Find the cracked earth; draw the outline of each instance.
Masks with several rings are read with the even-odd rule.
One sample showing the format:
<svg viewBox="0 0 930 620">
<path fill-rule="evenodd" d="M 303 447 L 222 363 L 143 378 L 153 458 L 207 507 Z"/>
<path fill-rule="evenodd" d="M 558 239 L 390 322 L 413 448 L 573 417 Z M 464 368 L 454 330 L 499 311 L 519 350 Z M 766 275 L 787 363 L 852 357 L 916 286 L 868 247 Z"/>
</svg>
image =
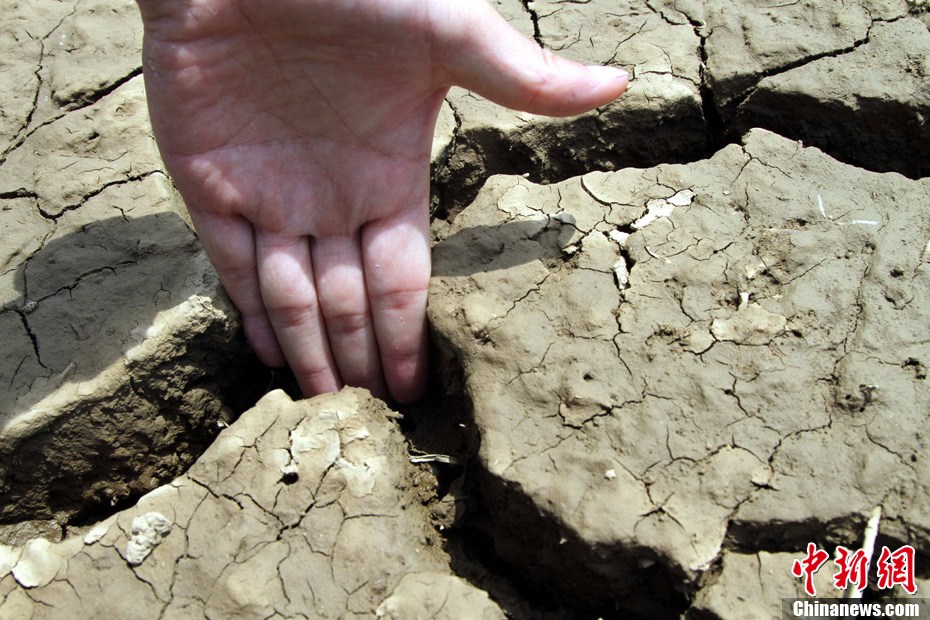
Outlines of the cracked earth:
<svg viewBox="0 0 930 620">
<path fill-rule="evenodd" d="M 0 325 L 6 346 L 0 373 L 0 617 L 290 618 L 313 617 L 781 617 L 781 600 L 803 592 L 790 567 L 811 541 L 826 549 L 861 547 L 866 520 L 879 508 L 878 545 L 915 547 L 919 597 L 930 553 L 927 366 L 930 362 L 930 180 L 930 15 L 926 2 L 897 0 L 769 4 L 711 0 L 579 2 L 499 0 L 495 5 L 519 30 L 572 59 L 625 66 L 635 78 L 627 95 L 602 109 L 571 119 L 548 119 L 504 110 L 460 89 L 451 90 L 439 120 L 433 152 L 434 265 L 429 308 L 437 365 L 432 398 L 400 416 L 359 390 L 298 402 L 273 387 L 282 381 L 257 366 L 241 339 L 237 317 L 190 228 L 150 136 L 139 64 L 140 28 L 132 1 L 77 0 L 70 2 L 13 2 L 0 28 L 3 65 L 0 113 L 0 216 L 4 240 L 0 262 Z M 825 570 L 816 575 L 820 596 L 842 596 Z M 890 596 L 873 585 L 866 597 Z"/>
</svg>

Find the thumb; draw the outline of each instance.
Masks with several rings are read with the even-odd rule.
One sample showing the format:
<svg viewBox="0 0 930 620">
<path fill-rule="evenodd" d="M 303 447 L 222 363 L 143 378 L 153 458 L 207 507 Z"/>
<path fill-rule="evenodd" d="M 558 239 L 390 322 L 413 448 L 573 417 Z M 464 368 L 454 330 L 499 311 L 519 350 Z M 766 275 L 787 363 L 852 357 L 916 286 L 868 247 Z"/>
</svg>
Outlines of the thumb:
<svg viewBox="0 0 930 620">
<path fill-rule="evenodd" d="M 452 83 L 472 91 L 505 107 L 548 116 L 567 116 L 579 114 L 610 102 L 624 92 L 629 81 L 626 71 L 613 67 L 586 65 L 565 59 L 541 47 L 517 31 L 492 8 L 484 2 L 468 2 L 471 11 L 456 21 L 455 32 L 449 33 L 448 67 Z"/>
</svg>

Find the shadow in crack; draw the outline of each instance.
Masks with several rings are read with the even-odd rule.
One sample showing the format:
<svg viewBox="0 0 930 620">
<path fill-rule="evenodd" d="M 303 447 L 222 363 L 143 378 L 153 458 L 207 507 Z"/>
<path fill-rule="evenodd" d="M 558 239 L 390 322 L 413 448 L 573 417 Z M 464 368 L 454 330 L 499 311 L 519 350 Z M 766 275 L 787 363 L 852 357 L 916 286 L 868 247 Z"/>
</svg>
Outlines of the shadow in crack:
<svg viewBox="0 0 930 620">
<path fill-rule="evenodd" d="M 671 563 L 646 546 L 615 544 L 594 547 L 584 541 L 556 515 L 536 503 L 522 488 L 490 472 L 479 456 L 482 437 L 474 417 L 465 371 L 456 346 L 440 332 L 433 332 L 433 387 L 425 402 L 403 410 L 402 428 L 414 447 L 423 452 L 454 455 L 462 464 L 458 467 L 434 463 L 433 468 L 439 481 L 440 500 L 429 506 L 434 523 L 441 523 L 445 547 L 455 574 L 486 591 L 512 618 L 678 618 L 684 612 L 692 586 L 672 568 Z M 458 476 L 452 483 L 443 485 L 443 475 Z"/>
<path fill-rule="evenodd" d="M 759 90 L 743 103 L 731 129 L 733 134 L 740 134 L 753 127 L 761 127 L 818 148 L 840 161 L 876 172 L 896 172 L 915 180 L 930 175 L 930 125 L 925 120 L 930 110 L 917 104 L 863 97 L 856 98 L 854 107 L 843 101 L 823 101 L 803 93 L 785 93 L 768 90 Z"/>
<path fill-rule="evenodd" d="M 691 96 L 662 100 L 662 104 L 647 104 L 643 94 L 628 93 L 612 104 L 593 112 L 569 118 L 551 119 L 526 124 L 517 128 L 477 127 L 463 131 L 456 138 L 448 157 L 433 167 L 434 216 L 451 221 L 473 201 L 488 178 L 497 174 L 524 175 L 534 183 L 549 184 L 595 171 L 611 171 L 630 167 L 647 168 L 664 163 L 688 163 L 708 157 L 720 144 L 718 129 L 705 122 L 701 99 Z"/>
<path fill-rule="evenodd" d="M 571 225 L 541 213 L 537 218 L 513 220 L 494 226 L 481 225 L 464 228 L 443 239 L 433 247 L 433 277 L 467 276 L 478 273 L 496 271 L 540 260 L 545 262 L 565 259 L 563 249 L 579 231 Z"/>
</svg>

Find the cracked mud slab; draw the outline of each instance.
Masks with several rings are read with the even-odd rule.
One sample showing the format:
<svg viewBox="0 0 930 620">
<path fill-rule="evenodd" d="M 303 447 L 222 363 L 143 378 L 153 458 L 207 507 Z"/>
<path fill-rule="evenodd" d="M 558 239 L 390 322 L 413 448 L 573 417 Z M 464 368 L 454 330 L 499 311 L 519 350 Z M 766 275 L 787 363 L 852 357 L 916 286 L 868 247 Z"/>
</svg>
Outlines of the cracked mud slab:
<svg viewBox="0 0 930 620">
<path fill-rule="evenodd" d="M 521 32 L 536 39 L 542 45 L 576 61 L 624 66 L 634 78 L 625 96 L 600 109 L 569 119 L 554 119 L 506 110 L 457 87 L 446 98 L 458 124 L 444 158 L 434 163 L 434 180 L 443 190 L 441 212 L 455 212 L 469 203 L 488 175 L 500 173 L 527 173 L 536 181 L 566 178 L 594 169 L 607 169 L 695 157 L 706 149 L 706 129 L 700 93 L 700 39 L 690 25 L 668 24 L 659 14 L 637 2 L 520 2 L 516 0 L 499 0 L 494 6 Z M 641 139 L 648 132 L 649 140 Z"/>
<path fill-rule="evenodd" d="M 113 505 L 177 475 L 217 430 L 216 423 L 230 417 L 221 368 L 235 376 L 246 352 L 237 332 L 238 323 L 199 244 L 176 210 L 173 195 L 163 175 L 155 174 L 110 185 L 53 219 L 42 213 L 38 198 L 3 200 L 3 215 L 12 238 L 21 240 L 7 248 L 0 319 L 7 344 L 0 364 L 2 433 L 0 514 L 5 522 L 27 519 L 61 519 L 101 505 Z"/>
<path fill-rule="evenodd" d="M 761 126 L 791 138 L 802 139 L 834 154 L 847 162 L 877 170 L 892 170 L 916 178 L 930 174 L 930 87 L 930 32 L 925 24 L 915 18 L 875 23 L 869 34 L 869 40 L 845 55 L 826 57 L 761 80 L 750 96 L 741 104 L 735 124 Z M 844 128 L 841 135 L 836 127 Z"/>
<path fill-rule="evenodd" d="M 53 2 L 27 2 L 15 0 L 5 5 L 4 23 L 0 25 L 0 49 L 4 49 L 3 64 L 5 88 L 0 93 L 0 154 L 4 156 L 24 140 L 25 136 L 69 111 L 90 105 L 130 78 L 140 74 L 141 29 L 138 23 L 138 10 L 132 0 L 84 0 Z"/>
<path fill-rule="evenodd" d="M 413 618 L 504 618 L 502 611 L 484 593 L 451 574 L 414 483 L 419 474 L 408 458 L 406 443 L 392 419 L 398 416 L 361 389 L 294 403 L 281 391 L 270 393 L 223 432 L 187 474 L 141 498 L 138 505 L 58 544 L 39 538 L 19 547 L 0 546 L 0 617 L 69 618 L 118 617 L 173 618 L 213 617 L 276 618 Z M 151 531 L 143 553 L 137 552 L 148 527 Z"/>
<path fill-rule="evenodd" d="M 928 3 L 894 0 L 766 3 L 725 0 L 534 2 L 496 0 L 494 4 L 521 32 L 575 60 L 624 66 L 635 78 L 624 98 L 575 119 L 548 119 L 507 111 L 453 88 L 441 112 L 433 154 L 436 215 L 450 218 L 470 204 L 491 173 L 525 174 L 535 182 L 568 181 L 544 188 L 519 178 L 494 177 L 476 203 L 450 225 L 440 221 L 432 312 L 443 347 L 459 356 L 482 435 L 477 478 L 500 554 L 547 591 L 555 584 L 578 609 L 624 607 L 647 615 L 691 609 L 714 617 L 748 617 L 747 596 L 772 600 L 799 591 L 785 569 L 810 539 L 827 545 L 858 543 L 866 514 L 879 503 L 885 512 L 881 535 L 927 554 L 926 366 L 927 183 L 845 167 L 812 149 L 763 133 L 688 166 L 650 166 L 703 159 L 757 125 L 867 169 L 927 175 Z M 322 615 L 355 611 L 399 618 L 465 608 L 497 618 L 500 610 L 448 572 L 445 564 L 392 581 L 398 587 L 378 594 L 350 561 L 309 597 L 284 577 L 291 543 L 261 539 L 275 531 L 291 542 L 305 524 L 330 537 L 341 522 L 334 509 L 285 530 L 267 507 L 292 524 L 300 509 L 237 487 L 211 499 L 192 477 L 166 495 L 198 498 L 210 525 L 222 520 L 245 567 L 203 568 L 214 530 L 202 524 L 195 553 L 176 557 L 167 595 L 158 558 L 183 540 L 175 526 L 132 572 L 124 559 L 134 520 L 155 509 L 151 497 L 90 537 L 109 535 L 105 555 L 92 542 L 65 567 L 75 578 L 59 579 L 61 550 L 82 547 L 70 539 L 58 546 L 62 522 L 142 494 L 183 471 L 230 415 L 230 395 L 218 381 L 244 360 L 237 317 L 222 295 L 161 166 L 148 128 L 139 66 L 141 30 L 132 1 L 9 2 L 0 27 L 0 290 L 5 359 L 0 360 L 0 522 L 31 520 L 4 528 L 3 541 L 17 545 L 1 557 L 3 609 L 51 614 L 118 573 L 130 595 L 160 610 L 177 598 L 179 617 L 191 609 L 259 616 L 321 604 Z M 247 475 L 280 489 L 277 454 Z M 251 574 L 261 574 L 268 597 L 221 599 L 251 583 Z M 670 592 L 666 608 L 643 607 L 642 591 Z M 306 561 L 326 572 L 319 548 L 321 541 Z"/>
<path fill-rule="evenodd" d="M 36 129 L 21 144 L 6 155 L 0 167 L 0 196 L 33 198 L 39 210 L 49 218 L 57 218 L 64 212 L 78 208 L 84 201 L 111 186 L 140 179 L 161 170 L 161 163 L 148 121 L 142 77 L 138 76 L 87 108 L 68 113 Z"/>
<path fill-rule="evenodd" d="M 0 524 L 33 520 L 32 533 L 141 494 L 178 475 L 218 432 L 217 424 L 230 418 L 229 389 L 248 358 L 238 333 L 238 319 L 220 287 L 214 271 L 184 219 L 183 208 L 163 171 L 148 122 L 140 68 L 141 30 L 134 2 L 81 1 L 56 3 L 12 3 L 0 29 L 0 44 L 10 51 L 11 72 L 3 72 L 0 167 L 0 221 L 4 241 L 0 256 L 0 324 L 5 344 L 0 371 Z M 6 541 L 21 540 L 31 529 L 20 525 L 4 528 Z"/>
<path fill-rule="evenodd" d="M 692 161 L 708 155 L 726 140 L 736 141 L 751 127 L 762 127 L 821 148 L 840 160 L 877 171 L 897 171 L 914 178 L 926 175 L 929 75 L 925 67 L 930 48 L 927 32 L 930 13 L 925 3 L 890 0 L 767 3 L 726 0 L 655 0 L 648 2 L 617 1 L 497 0 L 496 7 L 517 28 L 546 47 L 580 62 L 610 64 L 626 68 L 634 78 L 626 95 L 599 110 L 570 119 L 548 119 L 504 110 L 458 88 L 449 92 L 447 113 L 455 119 L 455 128 L 443 157 L 434 162 L 434 180 L 441 198 L 433 208 L 442 217 L 453 215 L 470 203 L 489 174 L 527 174 L 534 182 L 552 182 L 593 171 Z"/>
<path fill-rule="evenodd" d="M 458 358 L 480 432 L 486 498 L 499 530 L 491 533 L 503 557 L 520 566 L 560 567 L 568 594 L 596 603 L 626 607 L 637 589 L 661 583 L 683 583 L 687 597 L 730 546 L 799 552 L 808 538 L 853 546 L 874 506 L 883 506 L 882 535 L 927 553 L 930 540 L 926 403 L 930 397 L 924 369 L 930 354 L 924 331 L 930 322 L 927 218 L 920 207 L 930 201 L 930 182 L 864 172 L 774 134 L 754 129 L 742 146 L 732 145 L 701 163 L 593 174 L 542 187 L 518 177 L 493 177 L 435 247 L 430 317 L 444 345 Z"/>
<path fill-rule="evenodd" d="M 854 3 L 832 0 L 825 2 L 748 3 L 729 0 L 679 1 L 659 0 L 647 3 L 671 23 L 692 25 L 701 42 L 703 102 L 714 130 L 736 138 L 751 127 L 763 127 L 819 147 L 843 161 L 878 171 L 896 171 L 915 178 L 927 175 L 928 73 L 925 60 L 930 52 L 930 12 L 926 3 L 901 0 L 864 0 Z"/>
</svg>

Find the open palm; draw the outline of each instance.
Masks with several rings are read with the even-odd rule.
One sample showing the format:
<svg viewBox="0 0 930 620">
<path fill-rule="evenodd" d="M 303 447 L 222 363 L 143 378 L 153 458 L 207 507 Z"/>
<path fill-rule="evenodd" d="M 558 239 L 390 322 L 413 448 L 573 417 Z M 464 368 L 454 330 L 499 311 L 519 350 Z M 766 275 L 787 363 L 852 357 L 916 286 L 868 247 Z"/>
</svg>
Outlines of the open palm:
<svg viewBox="0 0 930 620">
<path fill-rule="evenodd" d="M 427 376 L 426 294 L 430 269 L 428 224 L 429 156 L 436 116 L 448 88 L 456 83 L 509 107 L 542 114 L 576 114 L 616 98 L 627 85 L 624 73 L 579 65 L 551 55 L 517 33 L 482 0 L 139 0 L 145 25 L 144 69 L 152 123 L 165 163 L 184 199 L 202 242 L 232 300 L 242 313 L 245 331 L 257 353 L 269 366 L 289 363 L 306 395 L 336 390 L 344 384 L 366 387 L 376 394 L 411 402 L 421 393 Z"/>
</svg>

